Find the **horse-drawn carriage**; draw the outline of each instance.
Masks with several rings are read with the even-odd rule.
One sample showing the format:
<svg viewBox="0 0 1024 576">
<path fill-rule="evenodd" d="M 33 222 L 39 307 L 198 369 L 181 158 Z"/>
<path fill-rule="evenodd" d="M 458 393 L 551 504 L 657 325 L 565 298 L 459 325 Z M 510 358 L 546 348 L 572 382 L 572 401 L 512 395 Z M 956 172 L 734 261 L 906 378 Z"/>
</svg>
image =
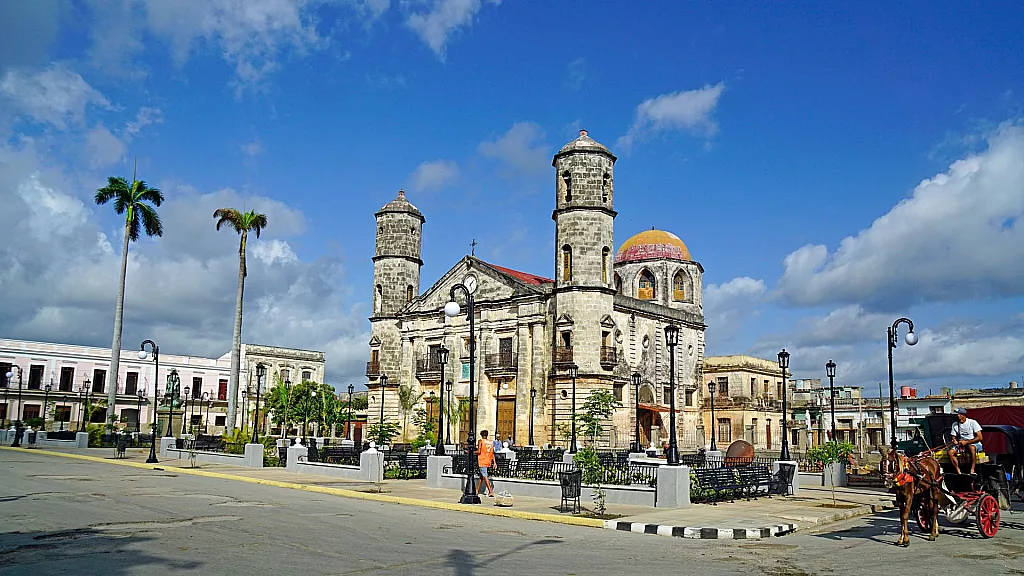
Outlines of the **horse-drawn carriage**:
<svg viewBox="0 0 1024 576">
<path fill-rule="evenodd" d="M 1024 429 L 1013 426 L 999 425 L 982 425 L 983 450 L 978 452 L 974 475 L 957 473 L 946 449 L 951 443 L 950 429 L 955 416 L 934 413 L 920 422 L 925 433 L 916 443 L 923 449 L 918 451 L 905 444 L 903 454 L 890 454 L 883 463 L 900 505 L 903 528 L 899 544 L 910 544 L 905 528 L 908 516 L 913 515 L 922 530 L 930 533 L 933 540 L 937 533 L 937 522 L 940 511 L 952 524 L 964 524 L 971 515 L 975 516 L 979 533 L 986 538 L 994 536 L 1000 527 L 1000 509 L 1009 510 L 1013 496 L 1021 499 L 1024 488 Z M 961 470 L 969 469 L 969 462 L 962 460 L 958 462 Z"/>
</svg>

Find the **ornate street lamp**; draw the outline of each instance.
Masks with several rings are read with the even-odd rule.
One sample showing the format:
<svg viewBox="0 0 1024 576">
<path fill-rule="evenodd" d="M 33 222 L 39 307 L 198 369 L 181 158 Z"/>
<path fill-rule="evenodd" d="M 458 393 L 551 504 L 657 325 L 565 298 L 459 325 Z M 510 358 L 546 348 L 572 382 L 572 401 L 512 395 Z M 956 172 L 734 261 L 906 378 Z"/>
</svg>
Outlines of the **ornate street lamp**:
<svg viewBox="0 0 1024 576">
<path fill-rule="evenodd" d="M 380 390 L 380 415 L 378 425 L 382 429 L 385 417 L 385 397 L 384 392 L 389 379 L 386 374 L 382 374 L 379 378 Z"/>
<path fill-rule="evenodd" d="M 167 432 L 165 436 L 172 437 L 173 433 L 172 425 L 173 421 L 174 405 L 175 401 L 180 399 L 179 393 L 180 377 L 173 367 L 167 377 L 167 385 L 165 391 L 165 397 L 168 401 L 169 411 Z"/>
<path fill-rule="evenodd" d="M 18 399 L 19 413 L 23 413 L 21 394 L 23 375 L 23 371 L 21 367 L 15 364 L 10 372 L 9 370 L 6 375 L 9 384 L 14 374 L 12 369 L 16 369 L 18 374 Z M 16 413 L 17 418 L 16 423 L 16 435 L 11 447 L 20 447 L 21 438 L 23 425 L 20 414 Z M 5 406 L 7 406 L 9 412 L 9 404 L 6 404 L 6 387 L 5 390 Z"/>
<path fill-rule="evenodd" d="M 780 456 L 780 460 L 785 461 L 790 461 L 788 434 L 788 422 L 787 399 L 788 394 L 787 377 L 787 371 L 789 367 L 790 355 L 784 348 L 778 355 L 778 361 L 782 374 L 782 444 Z"/>
<path fill-rule="evenodd" d="M 571 424 L 571 443 L 569 452 L 574 455 L 577 450 L 577 441 L 576 418 L 576 379 L 578 375 L 578 366 L 574 363 L 568 366 L 568 375 L 570 376 L 572 383 L 572 391 Z"/>
<path fill-rule="evenodd" d="M 352 409 L 352 398 L 354 390 L 354 386 L 350 383 L 347 388 L 348 396 L 348 415 L 346 421 L 346 438 L 350 440 L 352 439 L 351 431 Z"/>
<path fill-rule="evenodd" d="M 530 391 L 530 405 L 529 434 L 528 443 L 530 446 L 534 446 L 534 419 L 535 411 L 534 409 L 537 390 L 531 386 Z"/>
<path fill-rule="evenodd" d="M 183 418 L 181 434 L 183 435 L 186 434 L 186 416 L 188 413 L 190 391 L 190 387 L 186 386 L 184 389 L 184 395 L 185 401 L 183 409 L 182 420 Z M 189 419 L 191 418 L 189 414 Z M 192 404 L 194 405 L 194 401 Z"/>
<path fill-rule="evenodd" d="M 145 389 L 137 389 L 136 394 L 138 400 L 137 405 L 137 422 L 136 433 L 141 434 L 141 404 L 145 397 Z"/>
<path fill-rule="evenodd" d="M 464 295 L 467 303 L 467 315 L 469 322 L 469 437 L 466 443 L 467 465 L 465 490 L 460 500 L 462 504 L 479 504 L 481 501 L 476 489 L 473 479 L 477 471 L 477 457 L 474 444 L 476 435 L 475 394 L 474 378 L 475 374 L 475 349 L 476 345 L 474 317 L 475 319 L 474 300 L 472 293 L 466 285 L 460 283 L 453 286 L 450 291 L 450 301 L 444 305 L 444 312 L 447 317 L 453 318 L 461 314 L 461 307 L 456 301 L 456 294 L 461 291 Z"/>
<path fill-rule="evenodd" d="M 438 417 L 437 444 L 435 451 L 435 455 L 440 456 L 445 456 L 444 421 L 445 393 L 444 384 L 445 367 L 449 358 L 449 351 L 445 346 L 441 345 L 437 350 L 437 360 L 440 367 L 441 380 L 439 382 L 440 401 Z M 448 396 L 448 403 L 452 399 Z"/>
<path fill-rule="evenodd" d="M 899 318 L 887 330 L 888 356 L 889 397 L 890 401 L 890 424 L 891 440 L 890 445 L 893 450 L 897 449 L 896 426 L 897 421 L 895 409 L 896 405 L 896 401 L 894 397 L 894 385 L 892 361 L 892 350 L 897 347 L 898 336 L 897 332 L 899 324 L 904 323 L 908 325 L 908 332 L 905 337 L 905 341 L 908 346 L 913 346 L 917 344 L 918 338 L 914 331 L 914 326 L 912 321 L 907 318 Z"/>
<path fill-rule="evenodd" d="M 712 452 L 717 451 L 716 438 L 716 424 L 714 402 L 714 397 L 717 390 L 717 383 L 714 381 L 709 381 L 707 385 L 710 398 L 711 418 L 710 429 L 711 427 L 711 438 L 710 449 Z"/>
<path fill-rule="evenodd" d="M 51 377 L 51 382 L 44 386 L 44 401 L 42 413 L 43 423 L 43 430 L 46 430 L 46 415 L 48 404 L 48 396 L 53 387 L 53 381 Z"/>
<path fill-rule="evenodd" d="M 208 425 L 209 415 L 210 417 L 210 412 L 214 403 L 213 400 L 208 397 L 206 403 L 207 401 L 207 406 L 206 419 L 204 422 L 204 431 L 209 435 Z M 208 393 L 204 392 L 204 396 L 208 396 Z"/>
<path fill-rule="evenodd" d="M 453 387 L 453 383 L 449 380 L 445 385 L 448 401 L 451 405 Z M 445 430 L 445 444 L 451 444 L 450 433 L 451 423 L 449 418 L 449 422 L 446 423 Z"/>
<path fill-rule="evenodd" d="M 255 407 L 253 423 L 253 443 L 259 443 L 258 438 L 260 427 L 259 411 L 260 405 L 261 386 L 266 373 L 266 366 L 259 362 L 256 366 L 256 392 Z"/>
<path fill-rule="evenodd" d="M 837 365 L 830 359 L 826 364 L 826 374 L 829 379 L 830 385 L 830 400 L 831 422 L 831 438 L 833 441 L 837 440 L 836 433 L 835 406 L 835 401 L 834 378 L 835 378 Z"/>
<path fill-rule="evenodd" d="M 290 393 L 291 383 L 290 379 L 286 379 L 284 384 L 286 395 L 286 401 L 283 424 L 283 439 L 287 440 L 288 436 L 289 422 Z"/>
<path fill-rule="evenodd" d="M 638 372 L 634 372 L 631 376 L 631 380 L 634 387 L 634 395 L 635 413 L 634 417 L 635 421 L 635 437 L 631 452 L 636 453 L 643 452 L 640 439 L 640 433 L 639 394 L 639 389 L 642 382 L 642 375 Z"/>
<path fill-rule="evenodd" d="M 667 458 L 667 464 L 671 466 L 678 466 L 680 463 L 677 442 L 675 396 L 676 398 L 675 385 L 675 349 L 678 344 L 678 336 L 679 328 L 671 323 L 664 328 L 666 343 L 669 349 L 670 371 L 670 437 Z"/>
<path fill-rule="evenodd" d="M 154 388 L 153 411 L 151 425 L 151 448 L 149 456 L 146 463 L 158 463 L 155 446 L 155 441 L 157 421 L 156 409 L 158 400 L 157 395 L 157 388 L 156 384 L 159 372 L 159 348 L 156 343 L 151 340 L 144 340 L 140 346 L 139 359 L 144 360 L 147 358 L 146 344 L 150 344 L 153 353 L 155 365 L 154 380 Z"/>
</svg>

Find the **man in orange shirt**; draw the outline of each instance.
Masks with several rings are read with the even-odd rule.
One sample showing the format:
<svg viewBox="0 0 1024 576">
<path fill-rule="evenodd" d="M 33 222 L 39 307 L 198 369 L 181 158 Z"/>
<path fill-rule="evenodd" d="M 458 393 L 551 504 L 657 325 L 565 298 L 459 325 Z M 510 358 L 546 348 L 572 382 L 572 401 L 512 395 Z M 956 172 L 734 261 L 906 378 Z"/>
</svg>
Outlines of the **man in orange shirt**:
<svg viewBox="0 0 1024 576">
<path fill-rule="evenodd" d="M 489 468 L 493 466 L 495 457 L 494 455 L 493 442 L 488 440 L 488 431 L 483 429 L 480 433 L 481 438 L 478 442 L 477 450 L 478 458 L 478 464 L 480 472 L 480 481 L 477 488 L 477 493 L 482 494 L 482 488 L 486 483 L 489 497 L 494 497 L 494 489 L 488 474 Z"/>
</svg>

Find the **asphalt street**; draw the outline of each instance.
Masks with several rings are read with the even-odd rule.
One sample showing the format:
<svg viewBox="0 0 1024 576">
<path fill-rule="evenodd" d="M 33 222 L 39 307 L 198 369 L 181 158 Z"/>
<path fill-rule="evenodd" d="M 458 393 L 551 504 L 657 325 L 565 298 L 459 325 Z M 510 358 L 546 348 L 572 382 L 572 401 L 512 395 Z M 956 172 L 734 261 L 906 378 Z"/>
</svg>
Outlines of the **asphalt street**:
<svg viewBox="0 0 1024 576">
<path fill-rule="evenodd" d="M 515 575 L 644 574 L 865 575 L 890 574 L 1024 574 L 1024 508 L 1005 516 L 998 536 L 984 541 L 971 524 L 964 528 L 944 526 L 938 542 L 931 543 L 917 532 L 909 549 L 895 548 L 897 523 L 892 513 L 831 526 L 821 535 L 805 532 L 764 541 L 688 540 L 371 502 L 239 482 L 61 458 L 22 451 L 0 450 L 0 574 L 101 574 L 105 576 L 179 573 L 248 575 L 395 574 Z"/>
</svg>

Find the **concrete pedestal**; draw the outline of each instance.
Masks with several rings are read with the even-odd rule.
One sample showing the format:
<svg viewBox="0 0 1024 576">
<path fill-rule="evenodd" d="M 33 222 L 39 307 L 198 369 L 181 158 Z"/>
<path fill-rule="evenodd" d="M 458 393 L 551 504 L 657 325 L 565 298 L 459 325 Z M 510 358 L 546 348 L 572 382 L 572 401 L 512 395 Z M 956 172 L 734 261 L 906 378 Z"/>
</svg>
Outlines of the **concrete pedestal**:
<svg viewBox="0 0 1024 576">
<path fill-rule="evenodd" d="M 247 443 L 244 447 L 245 467 L 262 468 L 264 464 L 264 448 L 263 444 Z"/>
<path fill-rule="evenodd" d="M 76 448 L 88 448 L 89 436 L 87 432 L 76 432 Z"/>
<path fill-rule="evenodd" d="M 659 466 L 657 474 L 657 496 L 655 506 L 659 508 L 684 508 L 690 506 L 690 468 L 686 466 Z"/>
<path fill-rule="evenodd" d="M 287 447 L 286 465 L 286 469 L 290 471 L 295 471 L 296 465 L 300 460 L 300 457 L 304 462 L 308 455 L 308 449 L 304 446 L 298 444 Z"/>
<path fill-rule="evenodd" d="M 573 463 L 573 457 L 576 455 L 572 453 L 571 454 L 568 450 L 563 453 L 562 458 L 563 463 Z"/>
<path fill-rule="evenodd" d="M 840 487 L 845 487 L 848 483 L 845 463 L 834 463 L 825 467 L 822 474 L 822 486 L 831 487 L 831 486 Z"/>
<path fill-rule="evenodd" d="M 431 488 L 443 488 L 441 479 L 444 468 L 452 466 L 453 460 L 451 456 L 428 456 L 427 462 L 426 485 Z"/>
<path fill-rule="evenodd" d="M 384 478 L 383 454 L 372 448 L 369 450 L 365 451 L 360 454 L 360 469 L 366 481 L 378 483 L 383 482 Z"/>
<path fill-rule="evenodd" d="M 773 473 L 778 473 L 780 464 L 789 464 L 794 466 L 797 472 L 794 474 L 793 479 L 790 485 L 790 494 L 795 496 L 799 494 L 799 472 L 798 463 L 795 461 L 777 461 L 773 463 L 772 468 Z"/>
<path fill-rule="evenodd" d="M 159 456 L 166 458 L 168 457 L 167 449 L 174 447 L 176 442 L 176 438 L 170 436 L 160 437 L 159 450 Z"/>
</svg>

